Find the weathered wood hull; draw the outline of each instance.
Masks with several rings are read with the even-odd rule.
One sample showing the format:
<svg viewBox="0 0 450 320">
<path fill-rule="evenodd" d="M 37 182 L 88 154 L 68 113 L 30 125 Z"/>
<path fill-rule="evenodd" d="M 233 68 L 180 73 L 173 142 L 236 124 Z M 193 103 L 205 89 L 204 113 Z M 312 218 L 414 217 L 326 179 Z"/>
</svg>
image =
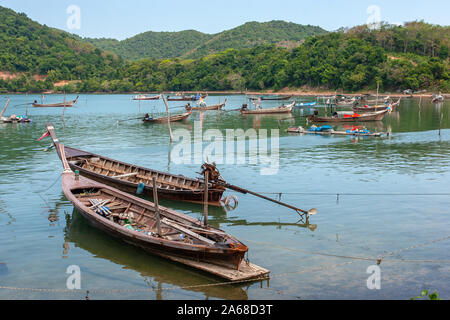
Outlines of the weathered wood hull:
<svg viewBox="0 0 450 320">
<path fill-rule="evenodd" d="M 145 196 L 153 197 L 153 188 L 151 184 L 151 177 L 156 175 L 158 184 L 159 182 L 158 193 L 159 197 L 168 200 L 200 203 L 204 203 L 204 183 L 199 180 L 157 171 L 123 162 L 69 147 L 65 147 L 67 159 L 72 170 L 78 170 L 81 175 L 93 180 L 132 194 L 135 194 L 140 183 L 144 183 L 145 185 L 143 192 Z M 210 184 L 208 195 L 208 201 L 210 205 L 221 206 L 220 201 L 225 190 L 226 189 Z M 120 179 L 112 177 L 133 172 L 139 172 L 139 176 L 134 179 L 131 177 Z M 90 162 L 92 158 L 99 158 L 98 164 L 105 163 L 104 167 Z M 111 170 L 102 169 L 107 167 Z"/>
<path fill-rule="evenodd" d="M 191 112 L 190 112 L 182 114 L 170 116 L 170 122 L 175 122 L 182 121 L 188 118 L 191 114 Z M 158 118 L 154 119 L 150 118 L 148 119 L 143 119 L 143 122 L 146 123 L 167 123 L 168 119 L 167 117 L 161 117 L 163 118 Z"/>
<path fill-rule="evenodd" d="M 161 236 L 156 235 L 156 225 L 155 207 L 153 203 L 130 195 L 115 189 L 82 177 L 77 181 L 73 172 L 64 172 L 62 185 L 65 196 L 91 225 L 123 241 L 141 248 L 151 253 L 162 256 L 175 256 L 197 261 L 201 261 L 234 269 L 238 269 L 248 248 L 236 239 L 220 230 L 212 227 L 204 228 L 198 220 L 161 206 L 159 210 L 162 221 Z M 114 210 L 128 209 L 123 214 L 127 214 L 127 221 L 132 216 L 137 229 L 131 229 L 101 215 L 90 207 L 87 200 L 95 198 L 108 198 L 113 199 L 110 203 L 117 205 L 110 205 L 111 212 L 115 215 Z M 199 240 L 195 237 L 191 238 L 186 234 L 187 240 L 179 236 L 184 233 L 169 226 L 168 222 L 177 224 L 181 224 L 192 230 L 199 230 Z M 216 235 L 212 238 L 204 234 L 209 232 Z M 204 243 L 207 239 L 211 243 Z M 88 192 L 94 192 L 90 196 Z"/>
</svg>

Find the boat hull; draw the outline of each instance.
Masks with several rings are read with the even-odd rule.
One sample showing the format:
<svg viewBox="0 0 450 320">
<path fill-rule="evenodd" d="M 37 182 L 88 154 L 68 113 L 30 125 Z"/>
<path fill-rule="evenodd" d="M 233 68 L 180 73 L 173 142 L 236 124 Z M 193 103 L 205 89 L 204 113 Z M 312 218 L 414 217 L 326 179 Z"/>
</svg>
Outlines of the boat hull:
<svg viewBox="0 0 450 320">
<path fill-rule="evenodd" d="M 136 210 L 138 211 L 142 208 L 150 210 L 154 210 L 154 206 L 151 202 L 129 195 L 82 177 L 77 181 L 73 172 L 71 173 L 63 173 L 63 192 L 67 198 L 87 221 L 92 226 L 117 238 L 123 241 L 143 249 L 148 252 L 164 257 L 173 256 L 184 258 L 191 260 L 205 262 L 234 269 L 238 269 L 248 248 L 236 239 L 228 235 L 227 238 L 234 243 L 234 248 L 228 246 L 224 247 L 185 243 L 148 235 L 134 230 L 130 230 L 94 212 L 80 201 L 74 194 L 83 190 L 90 190 L 94 189 L 105 190 L 116 198 L 122 200 L 132 203 Z M 197 220 L 160 206 L 159 209 L 162 217 L 171 215 L 176 219 L 193 223 Z M 218 229 L 210 229 L 217 232 L 224 232 Z"/>
<path fill-rule="evenodd" d="M 74 149 L 69 147 L 65 147 L 65 153 L 70 167 L 73 171 L 78 170 L 81 175 L 90 179 L 132 194 L 136 194 L 140 182 L 134 182 L 113 178 L 107 175 L 94 172 L 95 168 L 89 170 L 79 164 L 79 161 L 72 161 L 78 159 L 98 158 L 102 161 L 106 161 L 111 163 L 111 167 L 119 166 L 141 171 L 146 175 L 151 176 L 155 174 L 163 175 L 164 173 L 137 166 L 80 150 Z M 197 188 L 182 190 L 172 190 L 164 188 L 158 188 L 158 196 L 163 199 L 195 203 L 201 204 L 204 203 L 204 198 L 203 185 Z M 214 186 L 210 186 L 208 194 L 208 204 L 216 206 L 221 206 L 221 199 L 225 189 Z M 142 194 L 153 198 L 153 186 L 145 184 Z M 197 180 L 179 176 L 171 175 L 175 179 L 186 180 L 191 184 L 195 184 Z M 112 172 L 115 174 L 120 174 L 123 172 Z"/>
</svg>

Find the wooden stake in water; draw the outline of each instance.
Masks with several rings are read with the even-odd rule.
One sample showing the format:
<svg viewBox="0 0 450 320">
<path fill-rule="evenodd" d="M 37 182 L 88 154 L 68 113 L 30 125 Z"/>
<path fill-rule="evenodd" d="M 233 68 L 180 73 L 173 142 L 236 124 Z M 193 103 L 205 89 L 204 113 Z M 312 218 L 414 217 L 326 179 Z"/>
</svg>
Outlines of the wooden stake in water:
<svg viewBox="0 0 450 320">
<path fill-rule="evenodd" d="M 154 177 L 152 177 L 153 191 L 153 197 L 155 208 L 155 213 L 157 225 L 157 230 L 158 236 L 161 236 L 161 226 L 159 210 L 158 197 L 157 191 L 157 187 L 156 178 Z"/>
<path fill-rule="evenodd" d="M 204 202 L 204 225 L 207 226 L 208 224 L 208 204 L 209 192 L 208 188 L 209 172 L 207 171 L 205 171 L 204 176 L 205 183 Z"/>
<path fill-rule="evenodd" d="M 173 136 L 171 128 L 170 119 L 170 114 L 168 104 L 165 96 L 163 95 L 162 95 L 164 103 L 165 103 L 167 115 L 168 126 L 169 130 L 170 140 L 171 144 L 173 141 Z"/>
</svg>

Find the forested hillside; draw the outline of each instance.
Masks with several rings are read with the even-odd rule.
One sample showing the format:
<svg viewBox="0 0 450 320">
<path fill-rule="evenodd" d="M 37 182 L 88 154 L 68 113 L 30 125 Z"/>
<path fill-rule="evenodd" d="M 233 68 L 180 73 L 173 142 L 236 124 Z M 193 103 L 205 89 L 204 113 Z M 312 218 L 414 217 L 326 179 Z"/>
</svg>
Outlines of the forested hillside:
<svg viewBox="0 0 450 320">
<path fill-rule="evenodd" d="M 411 22 L 403 26 L 383 25 L 379 30 L 371 30 L 365 25 L 342 31 L 310 36 L 300 44 L 299 31 L 288 28 L 282 36 L 287 38 L 297 34 L 296 45 L 282 45 L 277 39 L 277 33 L 270 34 L 270 28 L 261 34 L 249 29 L 260 28 L 261 24 L 248 23 L 234 30 L 235 34 L 222 33 L 221 39 L 202 41 L 201 49 L 188 53 L 189 57 L 211 50 L 215 52 L 195 59 L 176 58 L 164 59 L 147 58 L 135 61 L 125 61 L 114 54 L 101 50 L 71 34 L 41 25 L 14 11 L 0 7 L 0 92 L 42 92 L 48 90 L 64 90 L 68 92 L 95 92 L 170 91 L 241 90 L 274 90 L 306 88 L 311 89 L 357 91 L 375 89 L 379 83 L 381 90 L 394 92 L 406 89 L 450 92 L 449 61 L 449 50 L 450 36 L 449 27 L 431 25 L 423 22 Z M 214 43 L 229 46 L 241 46 L 232 39 L 242 38 L 247 33 L 247 45 L 251 48 L 232 48 L 216 52 L 221 46 L 211 49 Z M 256 42 L 263 38 L 267 40 L 267 44 L 252 47 Z M 196 31 L 190 31 L 183 38 L 200 36 Z M 105 45 L 112 41 L 104 38 Z M 62 79 L 66 82 L 54 84 Z"/>
<path fill-rule="evenodd" d="M 64 79 L 88 79 L 92 77 L 100 77 L 107 78 L 114 77 L 117 69 L 123 62 L 114 54 L 102 52 L 94 46 L 78 40 L 71 34 L 45 26 L 31 20 L 24 14 L 16 13 L 9 9 L 0 7 L 0 72 L 6 72 L 14 78 L 9 85 L 9 91 L 19 91 L 29 86 L 35 89 L 50 89 L 53 82 Z M 40 79 L 47 80 L 31 83 L 32 75 L 41 75 Z"/>
<path fill-rule="evenodd" d="M 280 21 L 271 21 L 262 23 L 256 22 L 250 22 L 235 28 L 215 34 L 206 34 L 192 30 L 177 32 L 148 32 L 142 33 L 122 41 L 111 39 L 98 39 L 86 38 L 85 40 L 102 50 L 107 50 L 115 53 L 128 60 L 136 60 L 144 58 L 175 58 L 179 57 L 192 59 L 197 58 L 213 53 L 218 53 L 230 48 L 237 49 L 250 48 L 265 44 L 278 44 L 284 46 L 297 46 L 305 39 L 311 36 L 325 34 L 325 30 L 316 26 L 302 25 Z"/>
</svg>

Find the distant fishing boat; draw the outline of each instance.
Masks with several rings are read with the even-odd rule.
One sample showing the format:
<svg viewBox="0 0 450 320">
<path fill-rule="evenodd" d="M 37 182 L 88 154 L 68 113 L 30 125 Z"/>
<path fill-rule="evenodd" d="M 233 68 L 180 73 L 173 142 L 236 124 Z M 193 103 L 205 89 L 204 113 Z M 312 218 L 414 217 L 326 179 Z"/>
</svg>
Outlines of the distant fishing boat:
<svg viewBox="0 0 450 320">
<path fill-rule="evenodd" d="M 433 104 L 434 103 L 438 103 L 444 101 L 444 97 L 440 94 L 438 95 L 434 95 L 432 99 Z"/>
<path fill-rule="evenodd" d="M 290 95 L 288 96 L 271 96 L 267 97 L 263 96 L 259 97 L 251 97 L 248 99 L 252 100 L 256 100 L 260 99 L 264 101 L 275 101 L 290 100 L 293 96 L 294 95 Z"/>
<path fill-rule="evenodd" d="M 392 110 L 400 104 L 401 98 L 397 101 L 398 102 L 382 105 L 378 105 L 370 106 L 366 105 L 362 106 L 356 106 L 352 107 L 352 110 L 355 112 L 359 112 L 363 113 L 372 112 L 382 111 L 390 108 Z"/>
<path fill-rule="evenodd" d="M 207 95 L 201 95 L 184 96 L 184 95 L 180 97 L 173 97 L 167 96 L 167 101 L 197 101 L 201 98 L 203 99 L 207 97 Z"/>
<path fill-rule="evenodd" d="M 307 103 L 298 103 L 294 106 L 299 107 L 306 107 L 313 106 L 317 105 L 317 102 L 311 102 Z"/>
<path fill-rule="evenodd" d="M 376 112 L 360 114 L 356 113 L 350 114 L 342 114 L 335 113 L 335 115 L 330 117 L 328 116 L 319 116 L 316 114 L 309 116 L 307 119 L 312 122 L 353 122 L 376 121 L 382 121 L 385 116 L 391 109 L 389 108 L 384 110 Z"/>
<path fill-rule="evenodd" d="M 185 109 L 188 111 L 199 111 L 216 110 L 220 110 L 225 107 L 227 100 L 226 98 L 225 101 L 223 103 L 214 105 L 207 106 L 206 104 L 199 104 L 201 105 L 197 107 L 193 107 L 189 105 L 191 104 L 186 105 Z"/>
<path fill-rule="evenodd" d="M 324 126 L 320 127 L 313 126 L 309 129 L 305 129 L 301 126 L 297 127 L 291 127 L 286 131 L 289 133 L 313 134 L 322 135 L 344 135 L 359 136 L 380 137 L 383 135 L 389 135 L 389 133 L 373 133 L 366 129 L 361 129 L 355 128 L 351 130 L 351 129 L 344 131 L 335 131 L 332 127 L 328 126 Z"/>
<path fill-rule="evenodd" d="M 79 96 L 77 96 L 75 100 L 60 103 L 48 104 L 38 104 L 36 100 L 32 105 L 32 106 L 37 108 L 54 107 L 73 107 L 73 105 L 77 103 Z"/>
<path fill-rule="evenodd" d="M 240 113 L 244 115 L 247 114 L 272 114 L 287 113 L 291 113 L 293 108 L 295 104 L 295 101 L 290 104 L 285 106 L 285 105 L 280 106 L 273 108 L 265 108 L 267 109 L 260 108 L 249 110 L 251 109 L 247 109 L 247 105 L 243 105 L 243 106 L 240 111 L 242 112 Z"/>
<path fill-rule="evenodd" d="M 168 117 L 153 118 L 145 116 L 143 120 L 144 123 L 167 123 L 168 119 Z M 186 113 L 181 114 L 177 115 L 174 115 L 170 116 L 170 122 L 175 122 L 182 121 L 186 119 L 190 116 L 192 112 L 188 112 Z"/>
<path fill-rule="evenodd" d="M 25 116 L 18 116 L 14 114 L 8 117 L 3 116 L 4 114 L 5 113 L 10 101 L 10 99 L 9 98 L 4 107 L 0 113 L 0 123 L 28 123 L 32 120 Z"/>
<path fill-rule="evenodd" d="M 138 95 L 131 98 L 134 100 L 159 100 L 161 97 L 161 95 L 152 96 L 142 95 Z"/>
</svg>

